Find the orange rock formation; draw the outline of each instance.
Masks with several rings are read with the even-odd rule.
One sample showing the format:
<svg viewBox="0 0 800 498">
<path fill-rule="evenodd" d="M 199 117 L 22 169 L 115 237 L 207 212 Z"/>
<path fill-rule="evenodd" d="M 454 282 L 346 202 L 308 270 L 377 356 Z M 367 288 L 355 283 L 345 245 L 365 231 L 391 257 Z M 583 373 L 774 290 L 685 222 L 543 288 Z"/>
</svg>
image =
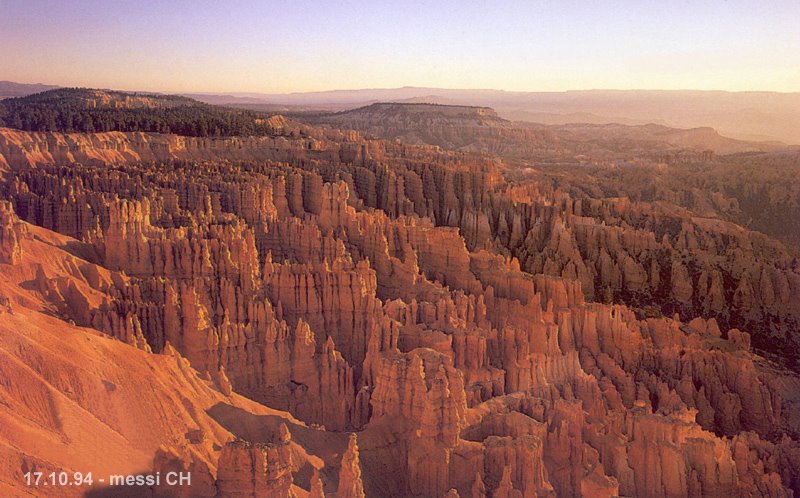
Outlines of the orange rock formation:
<svg viewBox="0 0 800 498">
<path fill-rule="evenodd" d="M 622 199 L 578 199 L 544 184 L 506 182 L 501 165 L 490 158 L 366 138 L 358 133 L 307 127 L 287 120 L 282 134 L 256 139 L 198 139 L 142 134 L 59 135 L 0 130 L 0 193 L 0 380 L 0 462 L 0 492 L 12 495 L 25 491 L 21 476 L 29 469 L 81 469 L 117 473 L 189 468 L 199 477 L 186 496 L 480 497 L 582 496 L 789 496 L 800 487 L 800 377 L 751 351 L 753 325 L 772 319 L 774 334 L 791 335 L 800 291 L 800 277 L 780 243 L 737 227 Z"/>
</svg>

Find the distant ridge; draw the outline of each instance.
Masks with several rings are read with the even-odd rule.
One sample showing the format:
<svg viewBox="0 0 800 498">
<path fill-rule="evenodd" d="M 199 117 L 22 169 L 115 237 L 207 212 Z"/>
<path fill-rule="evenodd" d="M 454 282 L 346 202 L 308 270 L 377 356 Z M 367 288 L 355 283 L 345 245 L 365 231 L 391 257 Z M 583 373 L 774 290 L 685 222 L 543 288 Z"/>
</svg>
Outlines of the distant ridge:
<svg viewBox="0 0 800 498">
<path fill-rule="evenodd" d="M 484 106 L 459 105 L 453 104 L 444 104 L 425 102 L 378 102 L 362 107 L 350 110 L 341 111 L 337 114 L 365 112 L 401 112 L 415 114 L 435 114 L 448 117 L 472 117 L 493 118 L 500 119 L 495 110 L 490 107 Z"/>
<path fill-rule="evenodd" d="M 341 90 L 314 92 L 299 92 L 282 94 L 230 92 L 223 93 L 203 92 L 187 93 L 183 95 L 205 103 L 266 112 L 296 112 L 341 111 L 386 102 L 431 103 L 451 105 L 484 106 L 494 108 L 500 117 L 511 120 L 560 125 L 572 123 L 644 125 L 654 123 L 675 128 L 712 127 L 722 135 L 742 140 L 777 141 L 796 145 L 800 144 L 800 93 L 703 91 L 691 90 L 577 90 L 558 92 L 517 92 L 498 90 L 449 89 L 405 86 L 400 88 Z M 58 87 L 52 85 L 26 84 L 2 81 L 0 85 L 0 99 L 27 95 Z"/>
<path fill-rule="evenodd" d="M 560 124 L 586 122 L 595 124 L 616 123 L 634 125 L 654 123 L 676 128 L 712 127 L 724 135 L 742 140 L 779 141 L 791 144 L 800 144 L 800 93 L 703 91 L 687 90 L 590 90 L 555 92 L 511 92 L 499 90 L 466 90 L 417 87 L 392 88 L 280 94 L 232 93 L 229 102 L 214 95 L 195 95 L 202 101 L 262 110 L 279 107 L 283 109 L 310 111 L 316 110 L 337 111 L 361 107 L 378 102 L 416 102 L 493 107 L 502 118 L 548 124 Z"/>
<path fill-rule="evenodd" d="M 415 102 L 379 102 L 354 109 L 331 113 L 296 113 L 296 119 L 313 124 L 325 124 L 347 129 L 352 129 L 388 139 L 399 139 L 408 143 L 435 145 L 453 149 L 488 152 L 521 159 L 533 159 L 546 147 L 556 148 L 567 143 L 601 146 L 610 152 L 635 151 L 639 154 L 680 150 L 711 151 L 720 154 L 727 154 L 754 151 L 767 151 L 786 148 L 786 144 L 777 141 L 761 142 L 745 141 L 724 136 L 711 127 L 676 128 L 653 123 L 632 125 L 619 123 L 570 123 L 554 125 L 544 125 L 504 119 L 491 107 Z"/>
<path fill-rule="evenodd" d="M 0 99 L 4 98 L 19 97 L 25 96 L 58 88 L 58 86 L 48 85 L 38 83 L 36 84 L 27 84 L 8 81 L 0 81 Z"/>
</svg>

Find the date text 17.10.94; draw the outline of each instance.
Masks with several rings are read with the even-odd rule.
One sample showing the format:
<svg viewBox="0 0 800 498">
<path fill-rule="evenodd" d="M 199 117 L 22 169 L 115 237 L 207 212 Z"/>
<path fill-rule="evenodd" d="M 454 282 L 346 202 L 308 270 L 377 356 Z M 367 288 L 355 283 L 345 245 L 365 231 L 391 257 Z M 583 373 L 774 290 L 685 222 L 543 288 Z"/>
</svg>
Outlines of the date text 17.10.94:
<svg viewBox="0 0 800 498">
<path fill-rule="evenodd" d="M 119 475 L 115 474 L 95 479 L 92 473 L 57 471 L 50 472 L 30 471 L 23 475 L 26 484 L 33 487 L 48 486 L 92 486 L 96 484 L 114 486 L 191 486 L 191 472 L 168 472 L 162 476 L 160 472 L 151 474 Z"/>
</svg>

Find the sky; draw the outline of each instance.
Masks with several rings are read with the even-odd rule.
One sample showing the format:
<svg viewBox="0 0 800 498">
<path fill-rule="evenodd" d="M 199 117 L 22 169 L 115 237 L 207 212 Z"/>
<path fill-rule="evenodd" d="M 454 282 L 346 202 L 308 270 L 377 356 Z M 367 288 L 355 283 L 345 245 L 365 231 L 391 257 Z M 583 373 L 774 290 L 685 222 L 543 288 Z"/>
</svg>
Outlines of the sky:
<svg viewBox="0 0 800 498">
<path fill-rule="evenodd" d="M 800 91 L 800 0 L 623 0 L 435 1 L 325 0 L 241 1 L 233 0 L 87 1 L 0 0 L 0 80 L 147 91 L 192 92 L 252 92 L 275 93 L 409 86 L 470 89 L 487 88 L 514 91 L 555 91 L 589 89 L 668 89 Z"/>
</svg>

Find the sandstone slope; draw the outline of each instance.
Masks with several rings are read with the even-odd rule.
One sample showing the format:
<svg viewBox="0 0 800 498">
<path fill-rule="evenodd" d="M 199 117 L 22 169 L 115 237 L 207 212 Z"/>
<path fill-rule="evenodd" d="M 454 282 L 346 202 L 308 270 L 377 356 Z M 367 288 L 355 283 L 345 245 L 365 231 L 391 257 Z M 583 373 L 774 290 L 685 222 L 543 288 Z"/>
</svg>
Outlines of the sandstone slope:
<svg viewBox="0 0 800 498">
<path fill-rule="evenodd" d="M 722 320 L 732 301 L 748 314 L 765 308 L 790 319 L 797 274 L 783 265 L 782 247 L 738 228 L 657 205 L 633 205 L 624 200 L 579 200 L 545 185 L 508 183 L 499 162 L 487 157 L 365 138 L 358 133 L 307 128 L 305 132 L 255 139 L 192 139 L 150 134 L 81 135 L 0 133 L 0 153 L 4 157 L 2 250 L 5 271 L 17 271 L 37 239 L 60 237 L 15 221 L 15 217 L 75 239 L 59 242 L 84 260 L 63 264 L 66 275 L 31 268 L 10 287 L 25 290 L 55 315 L 113 337 L 145 362 L 166 356 L 197 371 L 200 409 L 240 441 L 223 438 L 215 454 L 180 453 L 181 442 L 166 446 L 182 456 L 159 458 L 160 465 L 208 466 L 210 490 L 223 496 L 288 496 L 305 492 L 338 496 L 788 496 L 800 486 L 799 377 L 752 352 L 750 333 Z M 719 297 L 686 284 L 704 261 L 708 287 L 721 278 L 726 293 L 733 274 L 744 290 Z M 625 305 L 597 302 L 607 286 L 638 306 L 637 296 L 656 310 L 648 315 Z M 282 414 L 287 430 L 234 394 L 295 416 L 306 428 Z M 772 286 L 747 287 L 756 260 Z M 661 311 L 678 301 L 683 318 Z M 791 327 L 774 331 L 791 337 Z"/>
</svg>

